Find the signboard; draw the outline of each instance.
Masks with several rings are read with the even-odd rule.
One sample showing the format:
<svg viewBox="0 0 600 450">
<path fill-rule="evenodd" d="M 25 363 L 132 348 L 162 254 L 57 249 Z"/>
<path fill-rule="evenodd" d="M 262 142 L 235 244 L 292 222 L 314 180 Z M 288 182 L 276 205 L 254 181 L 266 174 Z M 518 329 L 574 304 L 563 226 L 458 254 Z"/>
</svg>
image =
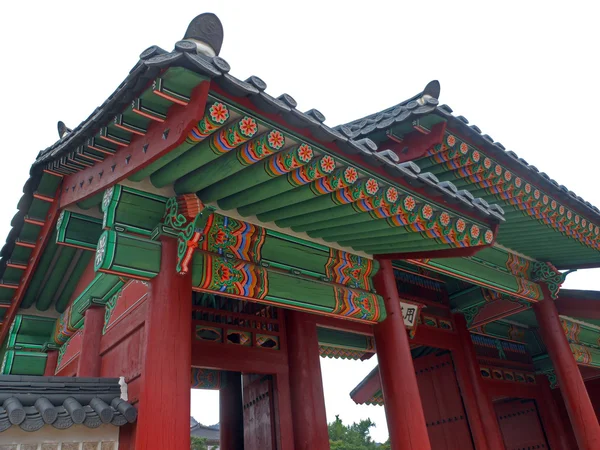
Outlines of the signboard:
<svg viewBox="0 0 600 450">
<path fill-rule="evenodd" d="M 409 329 L 413 329 L 417 324 L 420 309 L 422 305 L 400 301 L 402 312 L 405 326 Z"/>
</svg>

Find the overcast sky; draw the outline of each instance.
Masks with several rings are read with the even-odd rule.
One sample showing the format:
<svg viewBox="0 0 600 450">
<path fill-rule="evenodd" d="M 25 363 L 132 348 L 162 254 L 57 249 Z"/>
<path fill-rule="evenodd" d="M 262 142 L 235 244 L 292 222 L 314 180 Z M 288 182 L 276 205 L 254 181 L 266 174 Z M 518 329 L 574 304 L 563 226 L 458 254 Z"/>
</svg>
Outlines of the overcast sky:
<svg viewBox="0 0 600 450">
<path fill-rule="evenodd" d="M 442 85 L 441 100 L 498 141 L 592 203 L 600 206 L 598 141 L 599 61 L 598 2 L 499 2 L 496 8 L 485 2 L 407 2 L 299 1 L 295 2 L 237 1 L 107 1 L 97 2 L 4 1 L 0 7 L 1 90 L 0 113 L 3 143 L 0 180 L 3 191 L 0 213 L 0 236 L 6 236 L 30 166 L 39 151 L 57 140 L 56 123 L 60 119 L 72 128 L 84 119 L 119 85 L 145 48 L 155 43 L 168 51 L 182 37 L 190 20 L 201 12 L 214 12 L 222 19 L 226 35 L 221 54 L 231 65 L 233 74 L 242 79 L 254 74 L 264 79 L 271 95 L 292 94 L 302 110 L 318 108 L 331 126 L 383 109 L 421 91 L 429 80 L 438 79 Z M 338 414 L 349 422 L 370 416 L 378 425 L 373 435 L 381 441 L 387 437 L 383 407 L 356 407 L 347 394 L 375 365 L 375 358 L 365 363 L 322 360 L 328 417 Z M 218 422 L 217 393 L 194 393 L 192 413 L 201 423 Z M 569 275 L 566 288 L 595 289 L 599 271 L 582 271 Z"/>
</svg>

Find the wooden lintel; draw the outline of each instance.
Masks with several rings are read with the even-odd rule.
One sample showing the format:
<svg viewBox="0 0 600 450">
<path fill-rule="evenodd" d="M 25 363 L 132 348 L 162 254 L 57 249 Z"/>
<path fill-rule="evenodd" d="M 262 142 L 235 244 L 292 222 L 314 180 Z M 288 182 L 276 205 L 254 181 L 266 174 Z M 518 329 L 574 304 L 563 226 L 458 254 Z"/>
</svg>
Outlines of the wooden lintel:
<svg viewBox="0 0 600 450">
<path fill-rule="evenodd" d="M 29 259 L 30 262 L 27 267 L 12 298 L 10 306 L 6 313 L 0 332 L 0 346 L 4 341 L 8 333 L 11 324 L 17 312 L 24 295 L 38 265 L 40 257 L 48 242 L 52 234 L 58 215 L 59 202 L 54 200 L 47 214 L 38 238 L 36 246 L 33 250 Z M 55 199 L 58 197 L 55 194 Z"/>
<path fill-rule="evenodd" d="M 354 402 L 358 404 L 364 404 L 370 400 L 377 392 L 381 390 L 381 382 L 379 374 L 379 369 L 377 366 L 367 377 L 351 394 L 351 397 Z"/>
<path fill-rule="evenodd" d="M 516 382 L 510 382 L 485 379 L 481 382 L 483 382 L 485 389 L 489 396 L 493 399 L 509 398 L 536 399 L 540 396 L 541 392 L 538 384 L 528 384 Z"/>
<path fill-rule="evenodd" d="M 315 324 L 320 327 L 343 331 L 369 336 L 373 336 L 373 325 L 362 323 L 330 317 L 331 316 L 314 315 Z"/>
<path fill-rule="evenodd" d="M 187 106 L 175 104 L 169 109 L 167 119 L 163 122 L 152 122 L 145 136 L 135 135 L 132 139 L 130 145 L 106 157 L 101 163 L 65 177 L 60 197 L 61 207 L 65 207 L 97 194 L 126 178 L 160 158 L 179 145 L 186 139 L 187 135 L 204 114 L 205 105 L 210 86 L 210 81 L 203 81 L 192 91 L 191 100 Z"/>
<path fill-rule="evenodd" d="M 411 344 L 423 345 L 426 346 L 449 350 L 460 349 L 460 344 L 456 332 L 448 330 L 443 330 L 426 326 L 422 324 L 417 327 L 414 337 L 410 341 Z"/>
<path fill-rule="evenodd" d="M 425 259 L 431 259 L 452 258 L 473 256 L 480 251 L 493 245 L 494 244 L 488 244 L 479 246 L 467 247 L 450 248 L 446 249 L 416 252 L 396 253 L 375 255 L 376 259 L 383 260 L 387 259 L 390 260 Z"/>
<path fill-rule="evenodd" d="M 556 307 L 560 315 L 563 315 L 576 318 L 596 320 L 600 320 L 600 309 L 596 300 L 593 300 L 563 297 L 561 295 L 555 302 Z"/>
<path fill-rule="evenodd" d="M 286 352 L 281 350 L 254 348 L 233 344 L 214 343 L 195 340 L 192 343 L 192 366 L 213 369 L 263 374 L 271 374 L 284 373 L 288 371 L 288 364 Z"/>
<path fill-rule="evenodd" d="M 380 145 L 379 147 L 384 149 L 386 148 L 392 150 L 399 157 L 401 162 L 416 160 L 424 156 L 426 152 L 434 146 L 442 143 L 446 127 L 446 122 L 441 122 L 432 126 L 431 131 L 426 134 L 416 131 L 404 136 L 402 142 L 395 142 L 391 140 Z"/>
</svg>

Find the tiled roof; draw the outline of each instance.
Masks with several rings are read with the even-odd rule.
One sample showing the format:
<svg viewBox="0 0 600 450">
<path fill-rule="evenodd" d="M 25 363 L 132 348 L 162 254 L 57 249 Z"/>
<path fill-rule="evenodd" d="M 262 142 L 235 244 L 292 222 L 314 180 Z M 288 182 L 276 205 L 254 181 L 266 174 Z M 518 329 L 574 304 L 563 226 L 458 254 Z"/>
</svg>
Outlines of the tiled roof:
<svg viewBox="0 0 600 450">
<path fill-rule="evenodd" d="M 315 108 L 303 113 L 296 108 L 297 103 L 289 93 L 274 97 L 266 93 L 267 84 L 257 76 L 252 76 L 245 80 L 241 80 L 229 74 L 230 65 L 220 56 L 210 57 L 196 53 L 195 43 L 184 40 L 176 43 L 174 51 L 168 52 L 154 45 L 140 54 L 140 60 L 113 94 L 82 123 L 51 146 L 40 152 L 34 165 L 34 169 L 52 162 L 74 151 L 120 114 L 164 69 L 175 66 L 183 67 L 210 78 L 212 82 L 231 95 L 249 98 L 261 111 L 282 116 L 290 125 L 308 130 L 313 136 L 324 142 L 334 142 L 344 153 L 362 156 L 366 160 L 379 166 L 386 166 L 393 177 L 403 178 L 412 185 L 432 189 L 451 203 L 457 203 L 467 207 L 484 218 L 503 221 L 503 209 L 497 205 L 490 205 L 482 199 L 474 198 L 467 190 L 459 190 L 452 182 L 440 182 L 432 173 L 422 173 L 417 165 L 410 162 L 400 163 L 396 155 L 388 150 L 379 150 L 373 141 L 348 134 L 344 127 L 337 129 L 325 125 L 325 116 Z M 414 117 L 431 113 L 435 110 L 437 103 L 435 83 L 431 83 L 425 91 L 398 108 L 394 108 L 389 112 L 393 117 L 378 122 L 378 126 L 384 126 L 389 120 L 408 121 Z"/>
<path fill-rule="evenodd" d="M 66 429 L 75 424 L 81 424 L 90 428 L 96 428 L 103 424 L 119 426 L 134 422 L 137 417 L 137 410 L 127 402 L 121 399 L 121 388 L 117 378 L 85 378 L 22 376 L 6 375 L 0 377 L 0 433 L 15 425 L 26 431 L 37 431 L 45 425 L 50 425 L 58 429 Z"/>
<path fill-rule="evenodd" d="M 600 217 L 600 210 L 596 207 L 550 177 L 535 166 L 530 164 L 511 150 L 507 150 L 502 144 L 486 134 L 476 125 L 469 125 L 469 121 L 463 116 L 455 116 L 452 109 L 447 105 L 438 105 L 440 86 L 438 81 L 432 81 L 426 87 L 423 92 L 394 106 L 359 119 L 336 127 L 335 129 L 352 139 L 362 139 L 369 138 L 375 131 L 387 129 L 395 123 L 410 120 L 413 116 L 424 115 L 434 113 L 446 119 L 449 127 L 472 141 L 491 156 L 503 161 L 513 167 L 517 166 L 528 171 L 531 176 L 531 180 L 547 186 L 554 192 L 558 193 L 567 203 L 574 204 L 584 209 L 594 217 Z"/>
</svg>

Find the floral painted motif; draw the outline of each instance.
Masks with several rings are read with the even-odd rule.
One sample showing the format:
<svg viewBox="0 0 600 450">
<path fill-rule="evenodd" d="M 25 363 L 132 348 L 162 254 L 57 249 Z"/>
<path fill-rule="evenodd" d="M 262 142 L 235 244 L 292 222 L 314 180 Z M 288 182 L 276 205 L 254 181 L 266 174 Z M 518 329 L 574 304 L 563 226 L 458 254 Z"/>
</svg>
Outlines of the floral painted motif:
<svg viewBox="0 0 600 450">
<path fill-rule="evenodd" d="M 353 184 L 358 178 L 358 173 L 356 169 L 352 167 L 347 167 L 344 172 L 344 178 L 347 184 Z"/>
<path fill-rule="evenodd" d="M 202 250 L 217 254 L 221 256 L 232 255 L 237 259 L 254 262 L 260 262 L 262 251 L 266 236 L 266 232 L 264 228 L 218 214 L 214 214 L 208 218 L 203 234 L 205 238 L 200 245 Z"/>
<path fill-rule="evenodd" d="M 422 208 L 421 213 L 423 218 L 428 220 L 429 218 L 430 220 L 433 215 L 433 209 L 429 204 L 425 204 Z"/>
<path fill-rule="evenodd" d="M 459 233 L 460 233 L 464 232 L 466 228 L 466 224 L 464 220 L 459 218 L 456 222 L 456 228 Z"/>
<path fill-rule="evenodd" d="M 197 288 L 202 291 L 228 294 L 245 298 L 264 299 L 267 294 L 268 288 L 268 277 L 266 269 L 257 265 L 242 261 L 223 258 L 206 254 L 200 254 L 197 256 L 201 259 L 202 271 L 201 281 L 197 284 Z"/>
<path fill-rule="evenodd" d="M 393 187 L 388 187 L 385 194 L 386 196 L 386 200 L 390 203 L 395 203 L 398 199 L 399 194 L 397 189 Z"/>
<path fill-rule="evenodd" d="M 455 137 L 451 135 L 448 135 L 446 139 L 446 142 L 449 147 L 453 147 L 455 145 L 456 141 Z"/>
<path fill-rule="evenodd" d="M 406 211 L 413 211 L 416 206 L 416 202 L 413 196 L 406 196 L 403 203 L 404 207 Z"/>
<path fill-rule="evenodd" d="M 494 236 L 493 232 L 491 230 L 487 230 L 485 233 L 485 241 L 487 244 L 491 244 L 493 242 Z"/>
<path fill-rule="evenodd" d="M 470 234 L 473 239 L 477 239 L 479 237 L 480 233 L 480 228 L 476 225 L 472 225 L 470 230 Z"/>
<path fill-rule="evenodd" d="M 213 122 L 217 124 L 224 124 L 229 117 L 229 112 L 226 106 L 219 102 L 215 102 L 209 109 L 210 116 Z"/>
<path fill-rule="evenodd" d="M 376 322 L 383 319 L 382 314 L 382 310 L 380 306 L 381 299 L 376 295 L 371 293 L 342 287 L 334 285 L 335 307 L 331 313 L 349 318 L 364 320 L 371 322 Z"/>
<path fill-rule="evenodd" d="M 313 157 L 314 153 L 312 149 L 309 145 L 305 144 L 303 144 L 299 147 L 298 152 L 298 157 L 302 162 L 306 163 L 310 161 Z"/>
<path fill-rule="evenodd" d="M 462 154 L 467 154 L 468 150 L 468 148 L 467 144 L 463 143 L 461 143 L 460 146 L 460 150 Z"/>
<path fill-rule="evenodd" d="M 484 160 L 483 164 L 485 169 L 490 169 L 492 165 L 492 160 L 486 157 Z"/>
<path fill-rule="evenodd" d="M 374 179 L 370 177 L 366 183 L 366 190 L 368 194 L 373 195 L 378 192 L 379 187 L 378 182 Z"/>
<path fill-rule="evenodd" d="M 330 173 L 334 170 L 335 166 L 335 162 L 333 158 L 327 155 L 322 158 L 320 164 L 321 170 L 326 173 Z"/>
<path fill-rule="evenodd" d="M 449 225 L 451 219 L 449 214 L 445 212 L 441 212 L 439 220 L 441 225 L 445 227 Z"/>
<path fill-rule="evenodd" d="M 325 267 L 325 274 L 333 283 L 337 283 L 352 288 L 358 288 L 366 290 L 370 290 L 373 288 L 371 278 L 374 274 L 375 270 L 374 262 L 370 259 L 346 252 L 333 249 L 330 249 L 330 255 Z"/>
<path fill-rule="evenodd" d="M 256 122 L 253 118 L 249 117 L 245 117 L 241 120 L 239 128 L 242 134 L 247 137 L 252 137 L 256 132 L 258 127 Z"/>
<path fill-rule="evenodd" d="M 284 137 L 282 133 L 276 130 L 272 130 L 268 135 L 268 142 L 271 147 L 277 150 L 281 149 L 283 146 L 285 141 Z"/>
</svg>

